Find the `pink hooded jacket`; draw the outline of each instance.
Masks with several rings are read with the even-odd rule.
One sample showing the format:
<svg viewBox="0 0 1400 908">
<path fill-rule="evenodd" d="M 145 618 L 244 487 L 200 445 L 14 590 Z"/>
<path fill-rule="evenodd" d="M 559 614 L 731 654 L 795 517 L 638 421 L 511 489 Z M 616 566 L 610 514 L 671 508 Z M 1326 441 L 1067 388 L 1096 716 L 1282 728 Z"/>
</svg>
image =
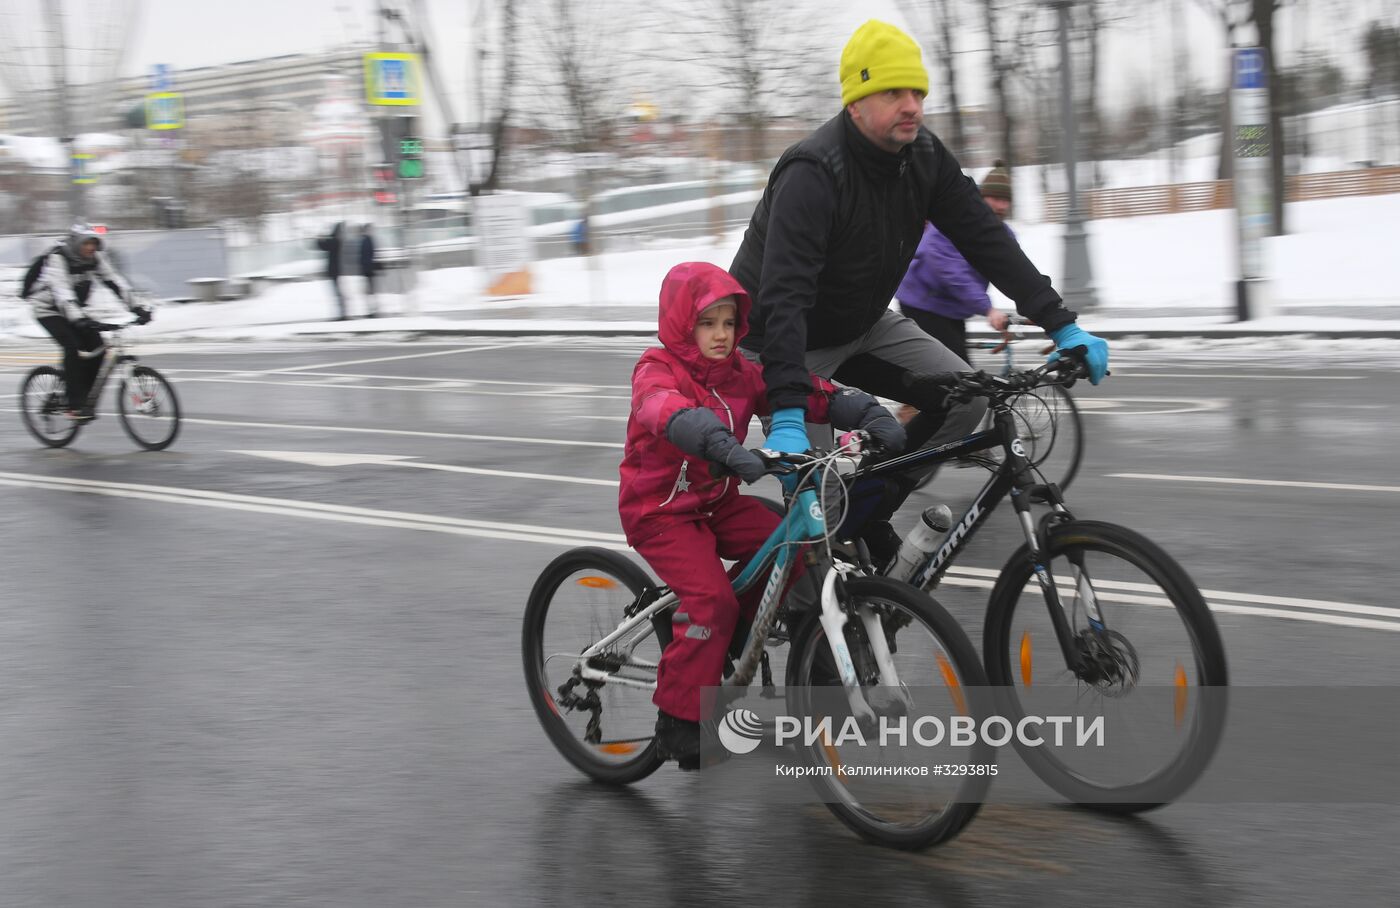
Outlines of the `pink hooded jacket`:
<svg viewBox="0 0 1400 908">
<path fill-rule="evenodd" d="M 692 262 L 674 266 L 662 283 L 659 310 L 659 337 L 664 347 L 646 350 L 635 367 L 632 380 L 632 403 L 620 476 L 619 511 L 629 545 L 658 533 L 670 522 L 703 519 L 728 497 L 738 495 L 738 478 L 712 478 L 709 461 L 681 451 L 666 438 L 667 423 L 678 410 L 708 406 L 742 443 L 752 416 L 769 414 L 762 369 L 738 352 L 738 343 L 747 333 L 751 299 L 730 273 L 712 264 Z M 724 361 L 705 360 L 693 339 L 698 315 L 715 302 L 729 295 L 736 299 L 735 351 Z M 836 387 L 813 376 L 813 392 L 808 401 L 807 420 L 826 422 L 830 397 Z"/>
</svg>

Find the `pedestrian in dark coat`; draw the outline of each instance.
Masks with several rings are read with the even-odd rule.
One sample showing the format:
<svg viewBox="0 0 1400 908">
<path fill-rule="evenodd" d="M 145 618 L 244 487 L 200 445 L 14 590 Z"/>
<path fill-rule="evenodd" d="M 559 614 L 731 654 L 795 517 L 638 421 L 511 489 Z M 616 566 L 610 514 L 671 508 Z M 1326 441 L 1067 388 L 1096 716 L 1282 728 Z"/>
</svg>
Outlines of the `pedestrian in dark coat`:
<svg viewBox="0 0 1400 908">
<path fill-rule="evenodd" d="M 327 275 L 331 283 L 339 309 L 338 320 L 348 320 L 346 302 L 339 281 L 342 269 L 341 259 L 344 237 L 344 221 L 335 224 L 328 236 L 317 239 L 317 247 L 327 254 Z"/>
<path fill-rule="evenodd" d="M 373 225 L 367 222 L 361 226 L 361 235 L 358 248 L 358 257 L 359 271 L 364 276 L 367 308 L 366 317 L 373 318 L 378 315 L 379 308 L 377 300 L 376 278 L 380 268 L 376 260 L 376 249 L 372 231 Z"/>
</svg>

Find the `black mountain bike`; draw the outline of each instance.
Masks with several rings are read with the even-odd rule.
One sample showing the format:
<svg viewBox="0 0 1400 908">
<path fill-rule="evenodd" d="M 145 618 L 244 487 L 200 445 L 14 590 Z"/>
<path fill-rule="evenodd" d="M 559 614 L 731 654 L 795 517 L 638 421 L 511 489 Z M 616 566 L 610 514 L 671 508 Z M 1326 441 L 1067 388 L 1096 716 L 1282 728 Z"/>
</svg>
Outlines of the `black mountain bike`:
<svg viewBox="0 0 1400 908">
<path fill-rule="evenodd" d="M 139 364 L 137 356 L 123 343 L 122 332 L 126 325 L 98 324 L 97 329 L 110 335 L 106 346 L 108 354 L 88 396 L 87 405 L 95 407 L 106 384 L 114 372 L 121 371 L 115 401 L 119 419 L 128 436 L 138 445 L 149 452 L 163 450 L 173 443 L 180 428 L 180 406 L 172 386 L 156 369 Z M 64 447 L 72 442 L 83 424 L 67 415 L 73 405 L 69 402 L 63 370 L 52 366 L 40 366 L 28 372 L 20 389 L 19 403 L 24 425 L 35 438 L 48 447 Z"/>
<path fill-rule="evenodd" d="M 907 376 L 910 388 L 945 390 L 955 398 L 985 397 L 991 413 L 991 428 L 937 448 L 925 449 L 864 467 L 851 478 L 851 509 L 836 535 L 867 557 L 859 538 L 864 523 L 893 488 L 906 488 L 931 466 L 959 457 L 979 458 L 992 474 L 962 516 L 947 529 L 940 544 L 909 568 L 894 560 L 883 570 L 931 593 L 997 505 L 1009 496 L 1025 540 L 998 572 L 961 570 L 951 582 L 990 589 L 983 636 L 984 663 L 990 682 L 1002 691 L 1001 714 L 1017 717 L 1095 710 L 1117 731 L 1124 748 L 1089 756 L 1061 748 L 1016 745 L 1028 765 L 1051 787 L 1074 801 L 1116 812 L 1136 812 L 1169 803 L 1190 787 L 1206 768 L 1218 745 L 1226 716 L 1228 675 L 1223 644 L 1210 611 L 1191 577 L 1165 551 L 1139 533 L 1110 523 L 1076 519 L 1055 482 L 1049 482 L 1028 455 L 1013 404 L 1029 392 L 1054 384 L 1069 385 L 1084 374 L 1082 346 L 1037 369 L 1000 376 L 981 372 Z"/>
</svg>

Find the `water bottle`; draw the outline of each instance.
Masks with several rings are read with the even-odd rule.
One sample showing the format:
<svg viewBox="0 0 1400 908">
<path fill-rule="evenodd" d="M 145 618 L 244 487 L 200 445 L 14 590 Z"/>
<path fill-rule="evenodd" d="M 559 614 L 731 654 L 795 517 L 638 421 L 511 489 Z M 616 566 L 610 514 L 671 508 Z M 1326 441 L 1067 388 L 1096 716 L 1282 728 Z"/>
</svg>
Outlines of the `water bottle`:
<svg viewBox="0 0 1400 908">
<path fill-rule="evenodd" d="M 952 525 L 951 509 L 941 504 L 926 509 L 899 548 L 896 558 L 887 575 L 895 580 L 906 581 L 911 578 L 923 560 L 936 549 L 938 540 Z"/>
</svg>

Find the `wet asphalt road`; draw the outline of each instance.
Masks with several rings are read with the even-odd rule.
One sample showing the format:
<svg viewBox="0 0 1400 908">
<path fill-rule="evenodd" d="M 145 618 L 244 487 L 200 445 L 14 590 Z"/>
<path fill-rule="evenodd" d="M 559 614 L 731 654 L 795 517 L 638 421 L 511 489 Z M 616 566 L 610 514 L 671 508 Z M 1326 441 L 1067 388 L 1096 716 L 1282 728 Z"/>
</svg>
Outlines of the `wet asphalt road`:
<svg viewBox="0 0 1400 908">
<path fill-rule="evenodd" d="M 590 785 L 552 751 L 528 706 L 519 667 L 519 620 L 534 574 L 572 541 L 558 530 L 618 533 L 613 486 L 512 477 L 499 472 L 615 481 L 631 365 L 642 341 L 473 339 L 450 344 L 240 344 L 155 346 L 147 360 L 172 375 L 189 418 L 170 452 L 137 453 L 109 412 L 63 451 L 40 450 L 8 404 L 9 431 L 0 436 L 0 567 L 6 580 L 0 644 L 0 904 L 18 906 L 719 904 L 745 899 L 771 905 L 887 904 L 1373 905 L 1393 900 L 1400 808 L 1345 805 L 1176 805 L 1128 822 L 1049 805 L 989 807 L 957 841 L 920 855 L 891 852 L 859 842 L 818 805 L 775 810 L 697 802 L 694 781 L 667 768 L 629 792 Z M 1105 386 L 1082 392 L 1091 444 L 1070 500 L 1078 513 L 1138 528 L 1175 554 L 1205 590 L 1366 606 L 1392 606 L 1395 590 L 1399 355 L 1160 355 L 1124 347 Z M 1218 613 L 1236 685 L 1400 684 L 1398 620 L 1381 616 L 1376 627 L 1315 606 L 1282 607 L 1288 616 Z M 967 565 L 997 568 L 1014 545 L 1012 522 L 1000 513 L 963 558 Z M 974 470 L 948 471 L 932 491 L 958 509 L 976 489 Z M 1184 482 L 1181 475 L 1371 486 L 1366 489 Z M 983 595 L 947 588 L 944 604 L 976 628 Z M 1 348 L 2 382 L 49 355 Z M 336 466 L 271 459 L 268 451 L 343 455 Z M 371 454 L 415 460 L 344 463 Z"/>
</svg>

